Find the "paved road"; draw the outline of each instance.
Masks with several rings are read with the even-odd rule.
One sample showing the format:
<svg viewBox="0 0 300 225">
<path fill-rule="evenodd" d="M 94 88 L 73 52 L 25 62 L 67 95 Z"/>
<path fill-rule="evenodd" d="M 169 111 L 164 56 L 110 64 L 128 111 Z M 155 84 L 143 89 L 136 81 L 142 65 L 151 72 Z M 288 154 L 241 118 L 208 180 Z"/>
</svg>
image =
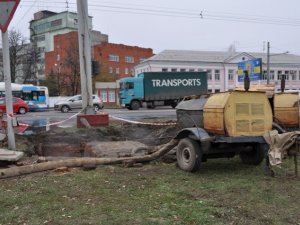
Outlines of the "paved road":
<svg viewBox="0 0 300 225">
<path fill-rule="evenodd" d="M 51 126 L 55 126 L 66 127 L 74 126 L 76 123 L 76 116 L 81 110 L 71 111 L 67 113 L 61 113 L 60 111 L 49 110 L 42 112 L 30 112 L 24 115 L 15 115 L 20 123 L 27 124 L 34 130 L 40 129 L 44 130 L 47 129 L 51 129 Z M 100 111 L 107 113 L 114 118 L 118 118 L 135 121 L 140 121 L 144 119 L 164 119 L 167 121 L 172 120 L 176 120 L 176 110 L 168 107 L 163 107 L 155 109 L 142 109 L 134 111 L 125 109 L 104 109 Z"/>
</svg>

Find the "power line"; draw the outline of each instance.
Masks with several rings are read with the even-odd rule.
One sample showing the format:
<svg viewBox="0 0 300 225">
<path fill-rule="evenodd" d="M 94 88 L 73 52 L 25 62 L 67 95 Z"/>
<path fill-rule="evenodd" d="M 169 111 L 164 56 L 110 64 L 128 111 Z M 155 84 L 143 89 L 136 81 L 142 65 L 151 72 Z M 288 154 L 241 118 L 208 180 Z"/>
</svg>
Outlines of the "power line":
<svg viewBox="0 0 300 225">
<path fill-rule="evenodd" d="M 134 14 L 139 14 L 155 16 L 166 16 L 176 18 L 192 18 L 197 19 L 233 22 L 240 22 L 262 24 L 276 25 L 293 26 L 300 26 L 300 19 L 292 18 L 274 17 L 270 17 L 254 15 L 237 14 L 225 12 L 211 12 L 201 11 L 189 9 L 179 9 L 166 7 L 162 7 L 139 5 L 119 3 L 116 6 L 112 3 L 108 2 L 105 4 L 94 1 L 90 1 L 89 8 L 90 6 L 90 11 L 102 11 L 115 13 Z M 63 8 L 57 4 L 67 3 L 65 2 L 53 1 L 55 2 L 46 3 L 53 8 Z M 69 2 L 68 5 L 76 11 L 75 3 Z M 31 0 L 24 0 L 21 2 L 27 3 L 32 2 Z M 26 6 L 25 4 L 22 6 Z"/>
</svg>

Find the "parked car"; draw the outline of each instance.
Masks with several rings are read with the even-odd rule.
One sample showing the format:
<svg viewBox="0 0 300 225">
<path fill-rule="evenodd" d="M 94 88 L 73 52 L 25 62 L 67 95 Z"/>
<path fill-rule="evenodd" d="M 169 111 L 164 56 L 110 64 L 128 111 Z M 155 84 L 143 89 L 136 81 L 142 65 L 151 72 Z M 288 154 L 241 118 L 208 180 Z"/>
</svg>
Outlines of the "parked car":
<svg viewBox="0 0 300 225">
<path fill-rule="evenodd" d="M 22 98 L 13 97 L 13 113 L 25 114 L 26 113 L 29 111 L 29 108 L 26 102 L 21 99 Z M 6 113 L 6 98 L 2 97 L 1 99 L 0 97 L 0 110 L 4 113 Z"/>
<path fill-rule="evenodd" d="M 64 113 L 68 112 L 73 109 L 81 109 L 82 107 L 82 96 L 80 95 L 75 95 L 65 100 L 59 101 L 54 104 L 54 110 L 60 111 Z M 102 99 L 97 95 L 93 95 L 93 102 L 94 110 L 97 111 L 103 108 L 104 107 Z"/>
</svg>

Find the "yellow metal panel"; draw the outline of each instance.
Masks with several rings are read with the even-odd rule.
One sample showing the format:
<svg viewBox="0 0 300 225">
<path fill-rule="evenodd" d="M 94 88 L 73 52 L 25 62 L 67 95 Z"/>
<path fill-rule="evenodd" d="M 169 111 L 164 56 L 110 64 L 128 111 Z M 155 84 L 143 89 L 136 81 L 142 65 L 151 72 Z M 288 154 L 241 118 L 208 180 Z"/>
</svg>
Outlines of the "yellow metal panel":
<svg viewBox="0 0 300 225">
<path fill-rule="evenodd" d="M 274 97 L 274 110 L 275 122 L 279 122 L 278 123 L 287 127 L 298 127 L 299 125 L 299 113 L 298 102 L 299 96 L 298 98 L 298 93 L 276 93 Z"/>
<path fill-rule="evenodd" d="M 270 104 L 267 97 L 265 93 L 261 92 L 250 92 L 234 91 L 230 96 L 224 110 L 225 126 L 227 132 L 229 136 L 236 136 L 245 135 L 250 136 L 261 135 L 267 131 L 272 129 L 272 112 Z"/>
<path fill-rule="evenodd" d="M 298 93 L 276 93 L 274 96 L 274 107 L 277 108 L 281 108 L 281 107 L 285 108 L 289 108 L 296 107 L 297 106 L 299 97 L 298 98 Z"/>
<path fill-rule="evenodd" d="M 204 125 L 204 129 L 209 132 L 211 133 L 218 134 L 225 134 L 224 123 L 224 116 L 223 109 L 204 109 L 203 119 Z"/>
<path fill-rule="evenodd" d="M 274 110 L 275 122 L 276 122 L 287 127 L 295 127 L 295 128 L 299 126 L 299 117 L 298 108 L 274 108 Z"/>
<path fill-rule="evenodd" d="M 231 93 L 229 92 L 225 92 L 223 93 L 215 93 L 210 96 L 207 101 L 204 107 L 204 111 L 206 109 L 223 109 L 225 106 Z"/>
</svg>

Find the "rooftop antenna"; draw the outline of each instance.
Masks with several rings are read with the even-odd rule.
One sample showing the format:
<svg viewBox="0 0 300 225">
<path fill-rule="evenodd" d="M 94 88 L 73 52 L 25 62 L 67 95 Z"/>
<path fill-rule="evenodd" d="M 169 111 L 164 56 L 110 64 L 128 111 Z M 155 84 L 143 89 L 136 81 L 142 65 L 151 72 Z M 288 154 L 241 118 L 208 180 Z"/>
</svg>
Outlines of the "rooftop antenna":
<svg viewBox="0 0 300 225">
<path fill-rule="evenodd" d="M 66 0 L 65 4 L 66 2 L 66 11 L 69 11 L 69 4 L 68 0 Z"/>
</svg>

